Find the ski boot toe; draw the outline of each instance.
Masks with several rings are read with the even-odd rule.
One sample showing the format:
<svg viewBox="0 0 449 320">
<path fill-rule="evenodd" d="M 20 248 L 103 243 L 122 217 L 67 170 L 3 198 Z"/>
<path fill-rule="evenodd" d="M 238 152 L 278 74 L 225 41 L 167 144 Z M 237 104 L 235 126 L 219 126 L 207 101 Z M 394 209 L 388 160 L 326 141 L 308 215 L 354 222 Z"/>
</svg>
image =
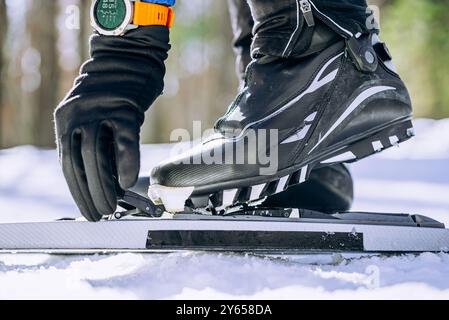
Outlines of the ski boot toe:
<svg viewBox="0 0 449 320">
<path fill-rule="evenodd" d="M 259 184 L 258 179 L 253 177 L 258 176 L 258 165 L 249 165 L 227 164 L 225 160 L 221 163 L 215 163 L 209 164 L 203 161 L 199 164 L 195 164 L 194 158 L 203 159 L 215 151 L 209 148 L 205 148 L 199 153 L 194 148 L 186 157 L 181 160 L 179 158 L 166 161 L 154 168 L 151 174 L 151 185 L 149 189 L 149 196 L 155 203 L 164 205 L 169 212 L 179 212 L 190 209 L 205 208 L 215 208 L 232 205 L 239 199 L 243 200 L 242 195 L 242 190 L 246 190 L 253 185 Z M 259 199 L 260 193 L 256 194 L 255 189 L 252 191 L 253 199 Z M 267 178 L 265 177 L 260 177 L 259 180 Z"/>
<path fill-rule="evenodd" d="M 284 177 L 262 177 L 265 181 L 261 183 L 255 180 L 248 179 L 232 180 L 230 175 L 222 174 L 227 171 L 236 174 L 232 165 L 221 165 L 228 169 L 215 168 L 213 171 L 211 166 L 191 165 L 183 165 L 168 162 L 160 165 L 153 170 L 148 194 L 151 200 L 157 205 L 163 205 L 168 212 L 174 213 L 194 210 L 206 210 L 213 214 L 218 214 L 229 207 L 250 204 L 270 208 L 301 208 L 326 212 L 346 211 L 351 207 L 353 200 L 353 181 L 349 170 L 342 164 L 323 167 L 312 171 L 308 180 L 299 185 L 300 171 Z M 221 176 L 213 176 L 218 172 Z M 231 179 L 226 183 L 225 178 Z"/>
</svg>

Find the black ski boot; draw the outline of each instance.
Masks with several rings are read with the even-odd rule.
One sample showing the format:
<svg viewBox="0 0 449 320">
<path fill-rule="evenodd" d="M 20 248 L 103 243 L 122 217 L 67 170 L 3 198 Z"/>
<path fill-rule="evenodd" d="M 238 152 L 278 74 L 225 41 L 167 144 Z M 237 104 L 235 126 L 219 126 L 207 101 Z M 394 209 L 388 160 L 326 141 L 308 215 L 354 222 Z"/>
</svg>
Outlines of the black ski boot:
<svg viewBox="0 0 449 320">
<path fill-rule="evenodd" d="M 344 164 L 336 164 L 313 170 L 312 171 L 310 177 L 305 183 L 293 186 L 285 191 L 275 195 L 267 197 L 266 201 L 262 204 L 264 208 L 300 208 L 325 212 L 338 212 L 347 211 L 351 208 L 354 198 L 354 190 L 353 180 L 350 172 Z M 251 45 L 253 37 L 252 33 L 254 26 L 254 21 L 252 17 L 250 7 L 246 1 L 236 0 L 228 0 L 229 7 L 234 38 L 234 50 L 236 57 L 236 69 L 241 88 L 244 88 L 246 72 L 247 67 L 251 61 Z"/>
<path fill-rule="evenodd" d="M 406 87 L 394 70 L 388 50 L 375 33 L 358 34 L 351 36 L 336 31 L 336 27 L 319 11 L 306 4 L 310 1 L 301 1 L 305 7 L 288 13 L 293 17 L 297 16 L 297 26 L 289 37 L 285 38 L 284 22 L 290 23 L 261 11 L 260 21 L 256 17 L 255 37 L 252 52 L 255 59 L 248 67 L 245 86 L 225 115 L 216 124 L 216 134 L 188 153 L 159 165 L 152 173 L 149 195 L 156 202 L 164 204 L 168 211 L 182 211 L 188 208 L 206 208 L 217 215 L 223 207 L 250 203 L 262 205 L 268 196 L 275 195 L 307 181 L 313 170 L 333 164 L 354 162 L 407 140 L 413 136 L 411 102 Z M 273 34 L 275 29 L 281 36 L 278 42 L 266 36 Z M 277 6 L 272 2 L 267 2 L 270 10 Z M 279 51 L 279 43 L 284 50 Z"/>
</svg>

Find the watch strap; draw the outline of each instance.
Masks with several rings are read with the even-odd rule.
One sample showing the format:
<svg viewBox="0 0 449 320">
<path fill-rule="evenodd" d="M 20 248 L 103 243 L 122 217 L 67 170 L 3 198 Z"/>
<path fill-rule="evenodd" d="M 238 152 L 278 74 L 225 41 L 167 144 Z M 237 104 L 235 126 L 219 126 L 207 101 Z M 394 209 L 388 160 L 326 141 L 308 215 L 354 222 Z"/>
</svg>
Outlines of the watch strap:
<svg viewBox="0 0 449 320">
<path fill-rule="evenodd" d="M 176 0 L 141 0 L 141 1 L 149 3 L 158 4 L 164 5 L 172 7 L 176 4 Z"/>
<path fill-rule="evenodd" d="M 170 28 L 173 26 L 175 14 L 172 8 L 162 5 L 156 4 L 139 1 L 134 3 L 134 13 L 133 24 L 140 26 L 147 26 L 154 25 L 165 26 Z"/>
</svg>

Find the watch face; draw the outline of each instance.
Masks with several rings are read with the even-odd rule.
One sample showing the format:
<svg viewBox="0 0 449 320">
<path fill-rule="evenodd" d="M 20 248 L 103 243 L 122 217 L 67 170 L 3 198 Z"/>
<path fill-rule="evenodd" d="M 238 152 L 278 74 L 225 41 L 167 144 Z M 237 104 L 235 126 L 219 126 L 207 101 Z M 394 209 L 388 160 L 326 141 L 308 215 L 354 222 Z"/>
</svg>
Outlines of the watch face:
<svg viewBox="0 0 449 320">
<path fill-rule="evenodd" d="M 106 30 L 114 30 L 120 27 L 123 23 L 126 17 L 127 11 L 125 0 L 98 0 L 94 9 L 95 19 L 99 26 Z"/>
</svg>

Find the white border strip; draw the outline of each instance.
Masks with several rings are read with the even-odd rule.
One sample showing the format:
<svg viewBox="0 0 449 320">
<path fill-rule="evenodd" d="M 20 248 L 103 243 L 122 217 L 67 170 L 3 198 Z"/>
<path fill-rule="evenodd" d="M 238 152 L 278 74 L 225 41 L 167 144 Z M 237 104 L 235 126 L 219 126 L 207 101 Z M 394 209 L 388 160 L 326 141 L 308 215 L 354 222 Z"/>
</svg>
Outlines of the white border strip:
<svg viewBox="0 0 449 320">
<path fill-rule="evenodd" d="M 340 124 L 344 121 L 365 101 L 371 97 L 379 93 L 386 91 L 392 90 L 396 90 L 396 88 L 388 86 L 375 86 L 377 87 L 372 87 L 360 93 L 343 113 L 325 134 L 321 138 L 315 146 L 310 150 L 308 154 L 310 154 L 326 139 L 335 131 Z"/>
<path fill-rule="evenodd" d="M 315 5 L 312 0 L 309 0 L 312 5 L 316 11 L 322 15 L 337 27 L 341 30 L 347 34 L 351 37 L 355 36 L 353 34 L 353 33 L 348 30 L 344 28 L 338 24 L 332 19 L 328 16 L 319 10 Z"/>
<path fill-rule="evenodd" d="M 282 54 L 283 57 L 286 57 L 287 50 L 288 50 L 292 42 L 294 37 L 298 31 L 299 30 L 300 20 L 300 9 L 299 0 L 296 0 L 297 10 L 297 19 L 296 28 L 293 32 Z"/>
</svg>

